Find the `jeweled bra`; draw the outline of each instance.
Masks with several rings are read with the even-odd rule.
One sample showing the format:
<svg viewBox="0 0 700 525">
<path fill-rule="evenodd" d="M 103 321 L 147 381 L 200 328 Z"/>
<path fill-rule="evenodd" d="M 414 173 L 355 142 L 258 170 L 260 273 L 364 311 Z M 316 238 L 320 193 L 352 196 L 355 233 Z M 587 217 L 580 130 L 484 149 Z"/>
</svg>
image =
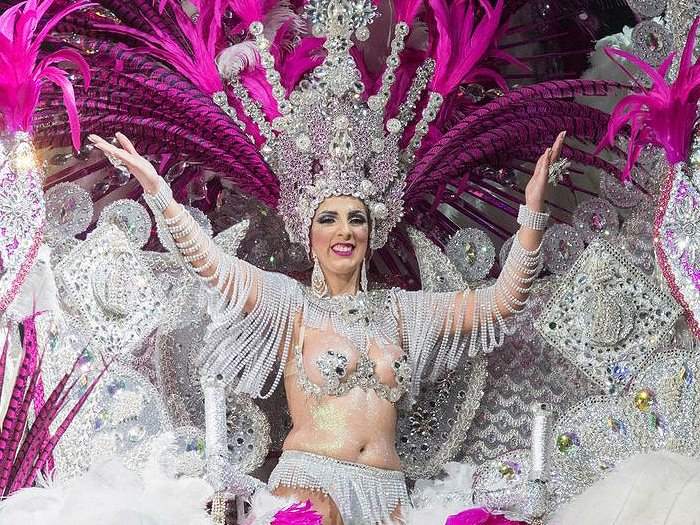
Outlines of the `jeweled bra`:
<svg viewBox="0 0 700 525">
<path fill-rule="evenodd" d="M 295 366 L 297 374 L 297 382 L 305 393 L 316 396 L 342 396 L 356 387 L 373 391 L 381 398 L 393 403 L 397 402 L 408 389 L 411 378 L 411 367 L 405 350 L 392 366 L 396 381 L 396 386 L 389 386 L 381 382 L 375 373 L 375 363 L 369 356 L 369 347 L 373 339 L 379 347 L 390 344 L 399 346 L 398 313 L 393 301 L 393 294 L 387 290 L 379 290 L 368 293 L 360 292 L 354 296 L 339 296 L 328 298 L 318 298 L 305 287 L 302 314 L 303 325 L 300 340 L 294 347 Z M 348 371 L 348 356 L 330 347 L 314 361 L 325 381 L 320 385 L 312 382 L 306 374 L 302 355 L 304 326 L 319 329 L 328 328 L 328 321 L 333 331 L 349 340 L 359 353 L 355 370 Z"/>
</svg>

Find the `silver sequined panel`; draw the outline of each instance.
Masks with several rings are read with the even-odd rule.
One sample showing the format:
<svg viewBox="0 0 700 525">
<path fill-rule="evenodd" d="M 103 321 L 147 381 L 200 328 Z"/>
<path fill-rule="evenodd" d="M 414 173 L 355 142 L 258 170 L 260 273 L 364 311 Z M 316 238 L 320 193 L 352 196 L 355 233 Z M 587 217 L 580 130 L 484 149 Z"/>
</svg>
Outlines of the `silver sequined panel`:
<svg viewBox="0 0 700 525">
<path fill-rule="evenodd" d="M 397 428 L 397 449 L 405 474 L 411 479 L 429 478 L 439 474 L 446 463 L 454 459 L 463 445 L 466 436 L 481 400 L 486 379 L 486 362 L 484 357 L 479 356 L 460 364 L 459 370 L 449 370 L 441 380 L 433 384 L 426 383 L 421 390 L 417 402 L 408 410 L 400 410 Z"/>
<path fill-rule="evenodd" d="M 410 409 L 399 405 L 399 417 L 397 425 L 397 450 L 407 477 L 416 479 L 435 476 L 441 471 L 444 464 L 454 459 L 460 452 L 481 401 L 487 377 L 486 359 L 480 355 L 470 360 L 466 360 L 456 369 L 447 372 L 442 379 L 432 384 L 427 382 L 423 385 L 416 401 Z M 422 233 L 414 228 L 409 228 L 408 232 L 411 239 L 419 266 L 422 288 L 425 292 L 442 292 L 468 289 L 458 270 L 445 254 Z"/>
<path fill-rule="evenodd" d="M 69 253 L 56 268 L 55 272 L 59 295 L 68 314 L 79 322 L 91 333 L 94 350 L 102 349 L 110 353 L 125 354 L 138 346 L 161 322 L 161 316 L 165 310 L 165 297 L 160 286 L 153 273 L 143 261 L 139 252 L 116 226 L 108 224 L 91 233 L 86 240 Z"/>
<path fill-rule="evenodd" d="M 584 398 L 600 392 L 600 388 L 563 356 L 543 340 L 533 327 L 533 319 L 539 315 L 558 283 L 555 278 L 546 278 L 538 281 L 534 287 L 525 310 L 508 321 L 512 324 L 513 334 L 507 337 L 503 346 L 487 356 L 488 364 L 484 395 L 466 439 L 464 453 L 469 460 L 477 464 L 496 457 L 510 450 L 530 447 L 530 405 L 535 401 L 549 403 L 561 411 L 578 403 Z"/>
<path fill-rule="evenodd" d="M 554 441 L 553 474 L 550 489 L 553 494 L 551 504 L 553 508 L 583 491 L 611 470 L 616 464 L 632 455 L 658 449 L 665 449 L 688 455 L 698 455 L 698 406 L 700 394 L 697 378 L 700 371 L 700 355 L 687 351 L 673 351 L 656 354 L 649 359 L 626 393 L 620 397 L 601 397 L 589 399 L 567 412 L 554 427 Z"/>
<path fill-rule="evenodd" d="M 551 436 L 553 453 L 548 491 L 547 512 L 551 513 L 561 505 L 582 492 L 609 473 L 620 463 L 634 455 L 660 449 L 664 449 L 690 456 L 698 456 L 698 405 L 700 401 L 700 388 L 697 379 L 700 368 L 700 355 L 686 350 L 673 350 L 655 354 L 640 367 L 641 371 L 625 392 L 619 395 L 597 396 L 591 397 L 566 411 L 554 425 Z M 532 484 L 526 483 L 530 461 L 528 450 L 520 449 L 506 453 L 481 465 L 474 476 L 474 502 L 497 509 L 515 518 L 541 499 L 537 494 L 527 492 Z"/>
<path fill-rule="evenodd" d="M 601 238 L 591 243 L 567 274 L 535 325 L 544 338 L 593 380 L 606 389 L 614 389 L 620 370 L 626 370 L 628 375 L 638 369 L 639 364 L 670 336 L 670 332 L 680 313 L 680 308 L 668 294 L 658 288 L 648 277 L 629 261 L 626 254 Z"/>
</svg>

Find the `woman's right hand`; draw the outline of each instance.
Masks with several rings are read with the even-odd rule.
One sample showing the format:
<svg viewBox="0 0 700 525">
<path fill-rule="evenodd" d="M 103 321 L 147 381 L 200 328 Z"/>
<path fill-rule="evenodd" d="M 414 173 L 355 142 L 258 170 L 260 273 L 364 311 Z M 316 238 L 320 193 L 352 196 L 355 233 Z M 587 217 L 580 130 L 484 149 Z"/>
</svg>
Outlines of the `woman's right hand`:
<svg viewBox="0 0 700 525">
<path fill-rule="evenodd" d="M 126 136 L 121 133 L 117 132 L 115 136 L 119 142 L 122 148 L 113 145 L 97 135 L 92 134 L 87 137 L 95 146 L 106 154 L 116 159 L 124 164 L 129 171 L 138 181 L 146 193 L 152 194 L 156 194 L 160 188 L 161 178 L 152 164 L 138 153 L 132 143 Z"/>
</svg>

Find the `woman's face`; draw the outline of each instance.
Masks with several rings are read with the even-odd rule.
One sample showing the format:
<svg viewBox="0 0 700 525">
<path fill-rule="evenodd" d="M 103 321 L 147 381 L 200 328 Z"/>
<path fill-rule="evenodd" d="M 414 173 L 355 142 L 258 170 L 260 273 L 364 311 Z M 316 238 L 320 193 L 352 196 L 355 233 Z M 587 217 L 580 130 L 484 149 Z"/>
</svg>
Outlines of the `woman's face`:
<svg viewBox="0 0 700 525">
<path fill-rule="evenodd" d="M 316 256 L 322 268 L 326 274 L 348 275 L 358 271 L 366 255 L 370 230 L 368 211 L 363 202 L 357 198 L 343 196 L 326 198 L 317 209 L 311 226 L 311 250 Z"/>
</svg>

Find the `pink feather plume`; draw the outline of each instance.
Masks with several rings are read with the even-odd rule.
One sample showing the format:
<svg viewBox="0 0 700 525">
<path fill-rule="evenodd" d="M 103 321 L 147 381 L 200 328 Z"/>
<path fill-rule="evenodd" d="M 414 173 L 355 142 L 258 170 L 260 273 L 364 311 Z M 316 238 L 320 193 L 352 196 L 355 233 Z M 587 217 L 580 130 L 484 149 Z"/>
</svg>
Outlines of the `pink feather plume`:
<svg viewBox="0 0 700 525">
<path fill-rule="evenodd" d="M 638 85 L 636 92 L 623 98 L 614 108 L 609 123 L 607 133 L 597 150 L 602 150 L 605 146 L 614 144 L 615 137 L 624 126 L 630 125 L 630 135 L 628 149 L 628 160 L 622 175 L 623 180 L 629 180 L 631 170 L 645 145 L 654 145 L 662 147 L 665 151 L 668 162 L 672 165 L 686 160 L 689 154 L 694 126 L 697 121 L 698 102 L 700 98 L 700 59 L 692 63 L 692 58 L 700 17 L 692 24 L 680 62 L 678 75 L 675 81 L 670 84 L 666 81 L 666 75 L 674 59 L 674 52 L 656 69 L 638 57 L 622 50 L 609 48 L 606 51 L 611 58 L 615 55 L 632 63 L 648 76 L 651 81 L 651 87 L 647 88 Z"/>
<path fill-rule="evenodd" d="M 271 525 L 322 525 L 322 516 L 312 509 L 314 508 L 309 499 L 304 503 L 297 503 L 277 512 L 272 520 Z"/>
<path fill-rule="evenodd" d="M 526 525 L 522 522 L 518 522 L 512 521 L 502 516 L 492 514 L 485 509 L 477 508 L 472 508 L 455 515 L 449 516 L 445 524 L 446 525 Z"/>
<path fill-rule="evenodd" d="M 446 0 L 429 0 L 432 16 L 433 41 L 432 54 L 436 62 L 436 67 L 431 89 L 445 96 L 461 83 L 487 78 L 504 89 L 507 87 L 504 79 L 493 70 L 480 65 L 485 59 L 497 53 L 503 59 L 503 52 L 496 53 L 496 41 L 500 34 L 501 20 L 504 8 L 504 0 L 497 0 L 496 5 L 491 5 L 490 0 L 478 0 L 484 13 L 478 21 L 475 2 L 471 0 L 457 0 L 451 3 Z"/>
<path fill-rule="evenodd" d="M 90 74 L 88 64 L 79 53 L 71 49 L 64 49 L 51 53 L 39 61 L 38 57 L 41 45 L 46 39 L 51 30 L 64 18 L 77 10 L 96 5 L 82 0 L 61 9 L 42 26 L 38 24 L 55 0 L 29 0 L 12 7 L 0 15 L 0 113 L 2 120 L 2 128 L 10 132 L 19 131 L 31 132 L 34 114 L 38 104 L 42 88 L 46 82 L 51 82 L 61 90 L 69 121 L 73 146 L 78 150 L 80 146 L 80 125 L 73 87 L 69 79 L 68 72 L 53 64 L 71 62 L 76 66 L 82 75 L 85 89 L 89 88 Z"/>
<path fill-rule="evenodd" d="M 245 25 L 246 30 L 252 22 L 258 21 L 262 22 L 268 11 L 276 4 L 276 0 L 228 0 L 228 6 Z"/>
<path fill-rule="evenodd" d="M 113 32 L 128 35 L 144 43 L 145 51 L 163 61 L 188 78 L 204 92 L 210 95 L 224 88 L 216 65 L 217 47 L 221 38 L 222 30 L 221 22 L 226 0 L 215 0 L 197 3 L 199 13 L 196 22 L 192 20 L 179 3 L 174 0 L 159 0 L 158 6 L 161 10 L 170 5 L 179 28 L 186 39 L 187 43 L 179 42 L 173 35 L 167 34 L 154 24 L 150 24 L 154 34 L 149 34 L 142 31 L 119 24 L 97 24 L 99 28 Z"/>
</svg>

